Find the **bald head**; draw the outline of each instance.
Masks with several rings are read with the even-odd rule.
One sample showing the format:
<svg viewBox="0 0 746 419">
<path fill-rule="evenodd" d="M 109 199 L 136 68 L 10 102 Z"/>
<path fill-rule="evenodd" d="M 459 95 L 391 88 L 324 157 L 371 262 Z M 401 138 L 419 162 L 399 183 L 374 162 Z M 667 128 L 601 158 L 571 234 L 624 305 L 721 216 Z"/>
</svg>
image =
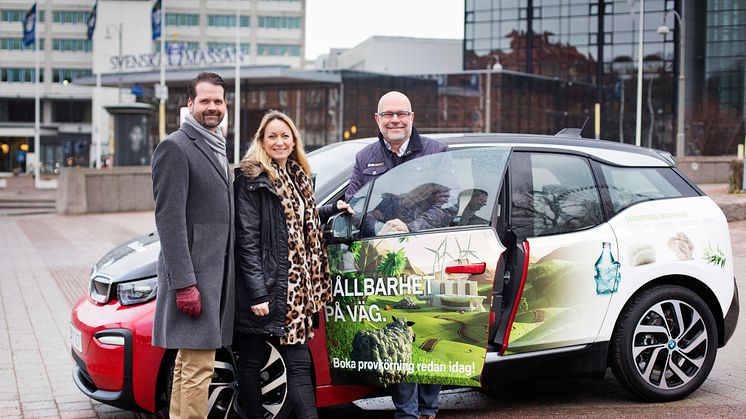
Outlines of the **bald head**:
<svg viewBox="0 0 746 419">
<path fill-rule="evenodd" d="M 411 111 L 412 109 L 411 104 L 407 96 L 400 92 L 396 91 L 390 91 L 381 97 L 378 103 L 378 109 L 377 107 L 379 113 L 385 111 L 387 107 L 394 105 L 399 106 L 403 106 L 406 108 L 401 110 Z"/>
<path fill-rule="evenodd" d="M 399 146 L 411 137 L 412 125 L 414 121 L 414 115 L 410 101 L 403 93 L 396 91 L 392 91 L 383 95 L 378 102 L 378 108 L 375 117 L 376 122 L 383 137 L 392 147 L 394 151 L 398 150 Z"/>
</svg>

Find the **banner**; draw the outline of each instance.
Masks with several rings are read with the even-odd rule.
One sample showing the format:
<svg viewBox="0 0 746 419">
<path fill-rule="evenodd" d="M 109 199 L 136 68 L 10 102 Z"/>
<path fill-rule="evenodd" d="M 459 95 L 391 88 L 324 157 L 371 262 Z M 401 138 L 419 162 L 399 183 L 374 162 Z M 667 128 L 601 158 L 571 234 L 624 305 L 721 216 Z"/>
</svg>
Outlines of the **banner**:
<svg viewBox="0 0 746 419">
<path fill-rule="evenodd" d="M 95 28 L 97 16 L 97 10 L 98 0 L 96 0 L 93 7 L 91 12 L 88 17 L 87 22 L 87 39 L 92 40 L 93 35 Z"/>
<path fill-rule="evenodd" d="M 27 13 L 23 22 L 23 40 L 24 46 L 29 46 L 35 43 L 36 12 L 36 2 Z"/>
<path fill-rule="evenodd" d="M 160 38 L 162 29 L 162 21 L 161 4 L 161 0 L 156 0 L 152 8 L 151 13 L 151 22 L 152 36 L 152 40 L 156 40 Z"/>
<path fill-rule="evenodd" d="M 332 384 L 359 384 L 386 386 L 400 382 L 479 386 L 486 350 L 491 296 L 497 261 L 503 250 L 491 228 L 442 234 L 426 234 L 395 238 L 383 238 L 354 242 L 350 246 L 338 245 L 328 247 L 333 287 L 333 301 L 325 307 L 326 338 Z M 481 267 L 481 271 L 466 272 L 472 265 Z"/>
</svg>

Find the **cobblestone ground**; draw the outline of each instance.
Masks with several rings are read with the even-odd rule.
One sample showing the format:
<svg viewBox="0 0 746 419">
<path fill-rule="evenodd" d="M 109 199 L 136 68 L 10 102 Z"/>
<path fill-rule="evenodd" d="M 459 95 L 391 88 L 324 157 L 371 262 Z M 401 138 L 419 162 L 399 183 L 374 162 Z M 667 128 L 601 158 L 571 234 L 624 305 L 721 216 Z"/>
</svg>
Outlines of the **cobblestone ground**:
<svg viewBox="0 0 746 419">
<path fill-rule="evenodd" d="M 131 238 L 154 230 L 153 213 L 127 213 L 107 215 L 10 217 L 0 218 L 0 362 L 0 417 L 109 418 L 129 418 L 135 415 L 90 400 L 78 391 L 71 378 L 72 363 L 67 336 L 70 311 L 73 301 L 86 292 L 88 272 L 93 263 L 114 246 Z M 746 417 L 746 320 L 742 311 L 738 329 L 728 346 L 718 352 L 718 357 L 710 377 L 698 391 L 685 400 L 666 404 L 644 404 L 630 397 L 609 374 L 602 380 L 578 380 L 544 383 L 518 389 L 505 389 L 487 396 L 475 391 L 461 390 L 442 395 L 439 418 L 552 417 L 653 417 L 670 416 L 693 417 Z M 353 406 L 322 411 L 320 416 L 330 418 L 369 418 L 390 417 L 390 402 L 384 398 L 360 403 L 365 411 Z M 746 292 L 746 225 L 746 221 L 730 223 L 739 287 L 743 302 Z"/>
<path fill-rule="evenodd" d="M 0 417 L 108 418 L 133 417 L 131 413 L 93 402 L 78 390 L 71 378 L 72 360 L 69 351 L 68 337 L 70 312 L 73 301 L 85 293 L 90 267 L 112 247 L 135 236 L 155 230 L 152 214 L 139 213 L 133 214 L 70 216 L 42 216 L 15 218 L 0 218 L 0 360 Z"/>
</svg>

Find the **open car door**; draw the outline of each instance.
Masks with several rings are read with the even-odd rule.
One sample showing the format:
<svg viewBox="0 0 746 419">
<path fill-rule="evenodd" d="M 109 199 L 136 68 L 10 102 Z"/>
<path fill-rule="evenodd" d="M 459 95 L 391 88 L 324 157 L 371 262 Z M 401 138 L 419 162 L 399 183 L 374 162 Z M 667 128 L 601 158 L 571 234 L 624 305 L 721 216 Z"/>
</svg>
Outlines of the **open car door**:
<svg viewBox="0 0 746 419">
<path fill-rule="evenodd" d="M 492 302 L 496 278 L 502 291 L 503 272 L 498 272 L 506 246 L 501 242 L 497 227 L 505 209 L 499 197 L 511 151 L 510 147 L 487 147 L 458 149 L 415 159 L 392 169 L 358 191 L 351 201 L 355 216 L 342 214 L 330 220 L 326 237 L 337 243 L 328 247 L 333 286 L 333 302 L 327 305 L 324 313 L 329 367 L 332 384 L 361 384 L 385 386 L 401 381 L 478 387 L 488 344 Z"/>
</svg>

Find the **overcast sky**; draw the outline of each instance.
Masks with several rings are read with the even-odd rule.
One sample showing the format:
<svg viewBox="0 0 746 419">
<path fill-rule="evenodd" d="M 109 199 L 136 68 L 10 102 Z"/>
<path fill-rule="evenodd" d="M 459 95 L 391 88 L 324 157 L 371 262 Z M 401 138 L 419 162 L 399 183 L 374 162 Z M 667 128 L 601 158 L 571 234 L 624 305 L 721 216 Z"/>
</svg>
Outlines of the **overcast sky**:
<svg viewBox="0 0 746 419">
<path fill-rule="evenodd" d="M 464 0 L 306 0 L 306 59 L 315 60 L 320 54 L 327 53 L 330 48 L 347 48 L 352 47 L 374 35 L 459 39 L 463 38 Z"/>
</svg>

